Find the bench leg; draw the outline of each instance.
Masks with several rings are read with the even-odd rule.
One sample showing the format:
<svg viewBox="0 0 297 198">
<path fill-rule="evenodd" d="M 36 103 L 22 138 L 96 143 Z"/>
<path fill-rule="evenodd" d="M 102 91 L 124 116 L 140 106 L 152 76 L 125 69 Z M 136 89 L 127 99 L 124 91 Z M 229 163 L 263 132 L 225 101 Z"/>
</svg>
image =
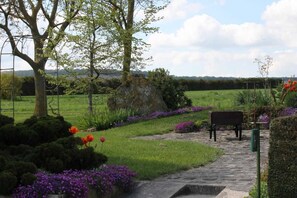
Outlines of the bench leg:
<svg viewBox="0 0 297 198">
<path fill-rule="evenodd" d="M 214 128 L 214 140 L 216 143 L 216 128 Z"/>
<path fill-rule="evenodd" d="M 235 132 L 237 138 L 238 136 L 238 126 L 236 124 L 235 128 Z"/>
<path fill-rule="evenodd" d="M 212 132 L 213 130 L 211 126 L 209 133 L 210 137 L 211 140 L 212 138 Z"/>
<path fill-rule="evenodd" d="M 239 139 L 241 142 L 242 138 L 242 127 L 240 125 L 239 130 Z"/>
</svg>

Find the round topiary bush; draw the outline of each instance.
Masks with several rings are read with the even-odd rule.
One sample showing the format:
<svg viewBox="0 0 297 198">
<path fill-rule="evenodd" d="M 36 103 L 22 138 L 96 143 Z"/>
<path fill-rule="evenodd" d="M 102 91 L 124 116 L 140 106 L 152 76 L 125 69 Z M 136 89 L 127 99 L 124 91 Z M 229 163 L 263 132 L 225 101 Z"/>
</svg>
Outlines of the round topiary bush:
<svg viewBox="0 0 297 198">
<path fill-rule="evenodd" d="M 30 173 L 25 173 L 21 176 L 20 181 L 20 183 L 25 186 L 30 185 L 32 185 L 37 178 L 34 174 Z"/>
<path fill-rule="evenodd" d="M 0 128 L 0 140 L 1 144 L 8 146 L 11 145 L 17 145 L 21 143 L 20 132 L 18 128 L 12 124 L 6 124 Z"/>
<path fill-rule="evenodd" d="M 14 175 L 18 178 L 18 181 L 20 181 L 21 176 L 26 173 L 31 173 L 33 174 L 37 172 L 37 168 L 35 164 L 31 162 L 19 161 L 8 161 L 6 164 L 5 171 L 11 172 Z"/>
<path fill-rule="evenodd" d="M 0 172 L 0 195 L 10 195 L 14 189 L 17 185 L 17 177 L 10 172 L 2 171 L 4 172 Z"/>
<path fill-rule="evenodd" d="M 14 123 L 14 119 L 4 115 L 0 115 L 0 127 L 5 125 L 8 124 L 13 124 Z"/>
</svg>

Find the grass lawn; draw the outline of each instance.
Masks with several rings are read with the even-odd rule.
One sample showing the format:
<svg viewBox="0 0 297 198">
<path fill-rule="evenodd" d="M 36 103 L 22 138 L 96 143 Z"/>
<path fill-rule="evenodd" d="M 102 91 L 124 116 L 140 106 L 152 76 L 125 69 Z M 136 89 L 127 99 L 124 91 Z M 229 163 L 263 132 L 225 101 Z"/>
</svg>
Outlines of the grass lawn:
<svg viewBox="0 0 297 198">
<path fill-rule="evenodd" d="M 139 179 L 152 179 L 161 175 L 204 165 L 217 159 L 222 153 L 220 150 L 194 142 L 182 141 L 148 140 L 133 139 L 132 137 L 139 136 L 168 133 L 173 130 L 176 124 L 185 121 L 196 121 L 208 118 L 208 111 L 199 112 L 180 115 L 141 122 L 121 127 L 93 133 L 95 140 L 93 146 L 97 143 L 96 150 L 107 155 L 109 159 L 108 163 L 126 165 L 131 169 L 137 172 Z M 193 100 L 193 106 L 211 106 L 220 109 L 227 109 L 234 108 L 233 103 L 234 96 L 238 90 L 223 91 L 191 91 L 185 93 Z M 70 96 L 68 95 L 59 96 L 60 104 L 60 113 L 66 120 L 79 127 L 81 122 L 82 117 L 87 110 L 87 96 L 81 95 Z M 21 122 L 33 114 L 34 104 L 34 97 L 24 97 L 19 101 L 15 101 L 15 118 L 16 122 Z M 107 95 L 96 95 L 94 100 L 96 108 L 105 108 Z M 11 102 L 3 100 L 2 106 L 12 107 Z M 99 141 L 100 136 L 106 137 L 106 142 L 102 145 Z M 50 104 L 55 107 L 55 100 Z M 88 134 L 78 133 L 82 136 Z M 49 101 L 52 99 L 49 95 Z"/>
<path fill-rule="evenodd" d="M 234 97 L 239 90 L 211 90 L 207 91 L 189 91 L 185 93 L 192 101 L 194 106 L 211 106 L 217 109 L 234 109 Z M 88 106 L 88 101 L 86 95 L 60 95 L 59 98 L 60 113 L 66 120 L 79 127 L 81 126 L 81 119 L 83 115 L 87 112 Z M 25 96 L 20 100 L 14 102 L 15 108 L 15 119 L 16 123 L 21 122 L 33 115 L 35 100 L 35 96 Z M 105 108 L 106 106 L 107 95 L 99 94 L 94 96 L 94 105 L 96 109 Z M 48 101 L 53 108 L 57 108 L 57 97 L 48 96 Z M 12 102 L 6 100 L 2 100 L 1 105 L 2 109 L 12 107 Z M 12 112 L 4 112 L 5 115 L 12 116 Z M 51 110 L 49 107 L 49 114 L 53 115 Z"/>
<path fill-rule="evenodd" d="M 173 130 L 176 124 L 180 122 L 192 120 L 205 119 L 208 115 L 208 111 L 201 112 L 198 112 L 163 118 L 146 121 L 128 125 L 99 132 L 92 133 L 96 140 L 93 145 L 97 144 L 96 150 L 105 154 L 109 157 L 108 163 L 113 164 L 127 165 L 131 169 L 137 172 L 139 179 L 152 179 L 161 175 L 204 165 L 216 159 L 222 154 L 222 151 L 205 145 L 194 142 L 184 141 L 147 140 L 132 139 L 132 137 L 167 133 Z M 102 145 L 99 141 L 100 136 L 104 136 L 107 141 Z M 86 135 L 82 133 L 78 133 L 81 135 Z"/>
<path fill-rule="evenodd" d="M 234 99 L 237 93 L 243 90 L 209 90 L 205 91 L 189 91 L 184 93 L 192 100 L 193 104 L 193 106 L 211 106 L 215 108 L 215 109 L 226 110 L 230 109 L 235 110 Z"/>
</svg>

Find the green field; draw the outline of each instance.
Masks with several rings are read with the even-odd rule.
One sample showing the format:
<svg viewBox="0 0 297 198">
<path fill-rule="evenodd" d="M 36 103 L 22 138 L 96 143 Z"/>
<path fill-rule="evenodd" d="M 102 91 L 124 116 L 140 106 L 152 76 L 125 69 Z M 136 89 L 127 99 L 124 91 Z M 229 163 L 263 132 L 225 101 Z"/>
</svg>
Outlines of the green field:
<svg viewBox="0 0 297 198">
<path fill-rule="evenodd" d="M 217 109 L 234 109 L 234 104 L 233 99 L 236 94 L 239 90 L 212 90 L 208 91 L 190 91 L 186 92 L 187 96 L 193 100 L 193 106 L 211 106 Z M 60 95 L 59 98 L 59 113 L 68 121 L 77 126 L 81 126 L 81 120 L 83 115 L 87 112 L 88 106 L 88 101 L 86 95 Z M 33 115 L 35 96 L 25 96 L 20 100 L 14 101 L 15 111 L 15 119 L 16 123 L 21 122 Z M 94 100 L 94 106 L 98 109 L 105 108 L 106 106 L 107 95 L 95 95 Z M 48 101 L 50 106 L 57 109 L 57 103 L 58 99 L 57 96 L 48 96 Z M 4 109 L 8 108 L 12 108 L 13 105 L 11 101 L 3 100 L 1 102 L 1 108 Z M 12 116 L 12 111 L 3 111 L 3 114 L 10 116 Z M 51 111 L 51 108 L 49 108 L 49 114 L 52 115 L 58 112 L 57 110 Z"/>
<path fill-rule="evenodd" d="M 193 106 L 211 106 L 216 109 L 226 110 L 228 109 L 237 110 L 235 109 L 234 108 L 234 98 L 239 91 L 242 91 L 240 90 L 212 90 L 208 91 L 190 91 L 186 92 L 186 95 L 192 100 L 193 104 Z"/>
</svg>

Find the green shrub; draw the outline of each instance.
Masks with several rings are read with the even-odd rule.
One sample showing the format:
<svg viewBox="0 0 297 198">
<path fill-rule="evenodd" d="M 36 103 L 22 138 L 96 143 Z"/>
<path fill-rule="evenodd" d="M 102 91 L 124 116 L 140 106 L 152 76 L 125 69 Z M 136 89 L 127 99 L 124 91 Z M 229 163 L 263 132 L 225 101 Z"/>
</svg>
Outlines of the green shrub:
<svg viewBox="0 0 297 198">
<path fill-rule="evenodd" d="M 12 173 L 3 171 L 4 172 L 0 172 L 0 195 L 10 195 L 15 187 L 17 186 L 17 177 L 14 175 Z"/>
<path fill-rule="evenodd" d="M 29 122 L 30 123 L 29 128 L 37 132 L 40 140 L 40 143 L 46 142 L 50 142 L 62 137 L 66 137 L 71 135 L 68 130 L 71 126 L 71 124 L 65 121 L 64 120 L 62 116 L 56 117 L 48 116 L 43 118 L 30 120 Z M 29 123 L 28 122 L 25 121 L 25 123 Z"/>
<path fill-rule="evenodd" d="M 210 124 L 208 120 L 199 120 L 195 122 L 195 125 L 198 130 L 205 129 L 207 130 L 208 128 L 209 130 Z"/>
<path fill-rule="evenodd" d="M 280 117 L 273 120 L 270 126 L 271 130 L 270 137 L 269 157 L 268 180 L 268 187 L 269 197 L 272 198 L 286 197 L 287 198 L 295 198 L 297 194 L 297 185 L 296 187 L 297 179 L 297 166 L 296 162 L 297 156 L 297 116 L 292 116 L 288 117 Z"/>
<path fill-rule="evenodd" d="M 26 185 L 32 185 L 36 179 L 37 178 L 34 174 L 30 173 L 26 173 L 22 175 L 21 178 L 20 183 L 25 186 Z"/>
<path fill-rule="evenodd" d="M 55 142 L 50 142 L 52 143 L 45 143 L 40 145 L 35 148 L 30 156 L 29 155 L 29 160 L 33 162 L 39 168 L 41 168 L 51 172 L 60 172 L 64 169 L 66 169 L 63 164 L 63 163 L 67 163 L 71 160 L 69 155 L 67 155 L 67 151 L 62 145 Z"/>
<path fill-rule="evenodd" d="M 261 192 L 260 197 L 263 198 L 269 198 L 268 193 L 268 191 L 267 182 L 261 182 L 260 191 Z M 249 195 L 253 198 L 258 198 L 257 193 L 258 195 L 257 189 L 257 185 L 254 185 L 250 192 L 249 191 Z"/>
<path fill-rule="evenodd" d="M 43 118 L 37 119 L 36 117 L 32 117 L 28 119 L 22 124 L 18 124 L 14 126 L 13 124 L 7 124 L 1 127 L 0 128 L 0 145 L 7 145 L 5 146 L 24 144 L 34 146 L 45 142 L 49 142 L 57 140 L 58 138 L 70 136 L 71 135 L 68 130 L 71 126 L 71 124 L 67 122 L 61 116 L 55 117 L 49 116 Z"/>
<path fill-rule="evenodd" d="M 0 115 L 0 127 L 1 127 L 7 124 L 13 124 L 14 123 L 14 119 L 4 115 Z"/>
<path fill-rule="evenodd" d="M 37 168 L 36 165 L 31 162 L 17 161 L 8 161 L 6 165 L 5 170 L 6 171 L 10 172 L 18 178 L 18 181 L 20 181 L 22 175 L 26 173 L 31 173 L 33 174 L 37 172 Z"/>
<path fill-rule="evenodd" d="M 2 88 L 1 94 L 1 98 L 6 99 L 16 99 L 16 97 L 21 95 L 22 81 L 22 79 L 21 78 L 17 76 L 13 76 L 12 74 L 3 74 L 2 72 L 1 77 L 1 90 Z"/>
<path fill-rule="evenodd" d="M 285 99 L 284 104 L 285 102 L 285 106 L 290 107 L 295 107 L 296 109 L 297 105 L 297 92 L 289 92 Z"/>
<path fill-rule="evenodd" d="M 82 170 L 80 169 L 85 169 L 98 168 L 98 167 L 106 162 L 107 162 L 107 157 L 104 155 L 103 154 L 94 152 L 94 151 L 93 147 L 88 147 L 84 149 L 81 149 L 76 153 L 72 155 L 72 160 L 70 166 L 67 168 Z"/>
<path fill-rule="evenodd" d="M 5 151 L 10 155 L 13 156 L 14 159 L 18 160 L 22 160 L 28 155 L 32 152 L 33 149 L 34 148 L 28 145 L 21 144 L 19 145 L 13 145 L 6 147 Z"/>
<path fill-rule="evenodd" d="M 131 116 L 135 115 L 135 111 L 134 111 L 130 109 L 120 109 L 113 111 L 109 111 L 106 107 L 105 109 L 99 110 L 95 110 L 91 113 L 86 113 L 82 119 L 82 124 L 85 128 L 96 127 L 96 130 L 99 130 L 111 128 L 115 123 L 126 121 L 129 116 Z"/>
<path fill-rule="evenodd" d="M 0 172 L 3 171 L 6 165 L 6 158 L 5 157 L 0 155 Z"/>
<path fill-rule="evenodd" d="M 7 124 L 1 127 L 0 128 L 0 142 L 4 145 L 16 145 L 20 144 L 22 140 L 20 138 L 20 132 L 18 128 L 12 124 Z"/>
<path fill-rule="evenodd" d="M 270 94 L 262 90 L 245 90 L 237 93 L 234 99 L 234 104 L 237 105 L 242 106 L 246 105 L 255 106 L 268 106 L 272 104 L 272 98 Z"/>
<path fill-rule="evenodd" d="M 30 162 L 31 161 L 36 164 L 37 167 L 44 169 L 50 172 L 58 173 L 68 169 L 85 169 L 96 168 L 98 167 L 107 161 L 107 157 L 104 155 L 99 153 L 95 153 L 92 147 L 82 148 L 84 149 L 79 149 L 78 146 L 82 145 L 81 140 L 79 137 L 70 136 L 70 137 L 58 139 L 57 141 L 42 144 L 36 147 L 32 152 L 27 158 Z"/>
<path fill-rule="evenodd" d="M 153 85 L 158 89 L 161 91 L 163 99 L 165 103 L 170 110 L 175 110 L 179 108 L 190 106 L 192 105 L 192 101 L 184 94 L 185 90 L 185 89 L 178 81 L 174 81 L 174 79 L 170 76 L 168 71 L 162 68 L 158 68 L 148 73 L 148 78 Z"/>
</svg>

